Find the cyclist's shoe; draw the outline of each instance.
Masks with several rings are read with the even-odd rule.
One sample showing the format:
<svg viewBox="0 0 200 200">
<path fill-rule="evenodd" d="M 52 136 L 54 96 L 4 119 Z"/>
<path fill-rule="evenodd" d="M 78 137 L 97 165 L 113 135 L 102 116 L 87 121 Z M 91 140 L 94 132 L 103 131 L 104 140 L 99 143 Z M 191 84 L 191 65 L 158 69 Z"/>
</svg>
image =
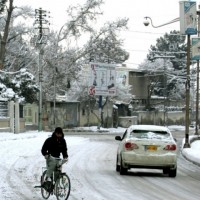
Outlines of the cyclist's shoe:
<svg viewBox="0 0 200 200">
<path fill-rule="evenodd" d="M 42 186 L 46 191 L 51 192 L 52 190 L 52 182 L 51 181 L 47 181 L 43 183 Z"/>
</svg>

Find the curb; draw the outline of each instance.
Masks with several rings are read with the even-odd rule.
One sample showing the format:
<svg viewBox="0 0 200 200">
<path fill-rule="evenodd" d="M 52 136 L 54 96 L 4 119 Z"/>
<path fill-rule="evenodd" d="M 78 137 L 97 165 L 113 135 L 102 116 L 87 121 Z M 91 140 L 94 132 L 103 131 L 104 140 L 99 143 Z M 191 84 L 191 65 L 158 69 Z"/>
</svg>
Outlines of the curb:
<svg viewBox="0 0 200 200">
<path fill-rule="evenodd" d="M 90 130 L 76 129 L 63 129 L 64 134 L 67 135 L 121 135 L 124 133 L 122 132 L 109 132 L 109 130 L 102 130 L 94 131 Z"/>
<path fill-rule="evenodd" d="M 82 132 L 86 133 L 90 132 L 91 133 L 96 133 L 94 132 L 100 133 L 105 132 L 103 133 L 108 132 L 110 131 L 104 130 L 100 130 L 94 131 L 90 130 L 78 129 L 63 129 L 63 132 L 74 132 L 75 133 L 80 132 L 78 133 Z"/>
</svg>

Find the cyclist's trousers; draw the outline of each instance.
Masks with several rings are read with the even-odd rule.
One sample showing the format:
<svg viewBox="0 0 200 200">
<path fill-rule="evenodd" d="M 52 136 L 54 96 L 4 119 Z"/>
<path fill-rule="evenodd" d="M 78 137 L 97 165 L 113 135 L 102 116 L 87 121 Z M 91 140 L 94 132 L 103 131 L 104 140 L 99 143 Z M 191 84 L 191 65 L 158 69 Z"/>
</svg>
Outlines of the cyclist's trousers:
<svg viewBox="0 0 200 200">
<path fill-rule="evenodd" d="M 54 172 L 59 161 L 55 159 L 50 156 L 46 161 L 47 169 L 47 174 L 46 174 L 48 178 L 52 178 L 53 172 L 53 170 Z"/>
</svg>

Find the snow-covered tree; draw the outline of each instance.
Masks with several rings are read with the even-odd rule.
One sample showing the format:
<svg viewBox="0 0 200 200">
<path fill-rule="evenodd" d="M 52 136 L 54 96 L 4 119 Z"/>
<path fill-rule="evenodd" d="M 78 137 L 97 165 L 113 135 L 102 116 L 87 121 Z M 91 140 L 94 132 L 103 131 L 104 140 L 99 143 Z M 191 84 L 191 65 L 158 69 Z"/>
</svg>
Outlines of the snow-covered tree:
<svg viewBox="0 0 200 200">
<path fill-rule="evenodd" d="M 68 8 L 67 13 L 68 13 L 67 22 L 63 25 L 59 31 L 52 31 L 48 36 L 48 40 L 47 44 L 44 48 L 44 60 L 46 64 L 44 68 L 44 92 L 47 99 L 53 99 L 55 96 L 54 92 L 56 86 L 56 94 L 64 94 L 68 91 L 70 86 L 75 87 L 72 82 L 79 82 L 81 77 L 81 72 L 84 65 L 92 60 L 96 62 L 104 62 L 121 63 L 128 59 L 129 55 L 122 47 L 123 41 L 118 36 L 119 31 L 127 28 L 128 19 L 119 19 L 113 22 L 107 22 L 103 27 L 97 28 L 94 26 L 98 16 L 102 14 L 100 7 L 104 2 L 101 0 L 89 0 L 83 5 L 74 6 Z"/>
<path fill-rule="evenodd" d="M 14 73 L 10 73 L 2 71 L 0 71 L 0 80 L 1 84 L 0 91 L 1 97 L 8 98 L 6 99 L 13 100 L 17 99 L 21 102 L 26 103 L 32 103 L 37 101 L 37 95 L 38 89 L 35 83 L 35 79 L 33 75 L 30 73 L 26 71 L 28 70 L 22 68 L 21 70 Z"/>
<path fill-rule="evenodd" d="M 66 85 L 57 84 L 59 85 L 59 90 L 68 94 L 67 96 L 74 100 L 75 99 L 79 100 L 83 103 L 87 104 L 90 102 L 89 106 L 93 107 L 97 105 L 98 99 L 93 96 L 88 96 L 88 82 L 85 82 L 85 78 L 83 75 L 83 66 L 91 61 L 95 62 L 108 63 L 121 63 L 128 59 L 129 55 L 122 47 L 124 42 L 119 38 L 118 33 L 122 30 L 127 28 L 128 19 L 119 19 L 113 22 L 107 22 L 104 26 L 97 29 L 87 27 L 83 30 L 86 34 L 86 42 L 80 47 L 73 48 L 75 47 L 70 48 L 71 44 L 67 44 L 67 48 L 65 52 L 67 59 L 66 67 L 64 69 L 64 73 L 57 65 L 56 68 L 58 77 L 62 77 L 63 73 L 67 79 Z M 66 35 L 64 36 L 68 36 L 67 41 L 71 43 L 72 37 L 69 41 L 69 36 L 75 36 L 76 39 L 80 37 L 80 28 L 77 32 L 77 29 L 70 35 L 68 30 Z M 83 17 L 74 17 L 72 10 L 68 12 L 74 18 L 73 25 L 77 20 Z M 88 5 L 93 5 L 94 1 L 89 1 L 85 4 L 87 5 L 86 9 L 88 12 Z M 106 104 L 109 98 L 105 98 L 102 106 L 103 108 Z M 81 10 L 80 15 L 87 13 L 83 7 Z M 68 81 L 70 81 L 71 88 L 70 89 L 66 86 L 70 83 Z M 128 89 L 123 87 L 124 91 L 130 91 Z M 68 26 L 64 28 L 69 28 L 72 26 L 68 25 Z M 77 21 L 77 27 L 79 27 L 79 23 Z M 102 0 L 97 2 L 102 3 Z M 97 12 L 96 15 L 100 13 L 102 12 Z M 89 18 L 93 20 L 96 18 Z M 60 30 L 59 35 L 62 34 Z M 95 13 L 94 11 L 89 13 Z M 72 24 L 70 22 L 66 24 Z M 123 93 L 122 90 L 121 88 L 121 93 Z M 120 91 L 120 89 L 117 90 Z"/>
<path fill-rule="evenodd" d="M 128 19 L 119 19 L 113 22 L 108 22 L 102 27 L 96 27 L 97 18 L 103 14 L 100 8 L 103 4 L 103 0 L 88 0 L 82 5 L 70 6 L 67 10 L 66 23 L 61 27 L 59 31 L 53 30 L 48 34 L 47 44 L 39 46 L 42 48 L 43 55 L 42 66 L 42 79 L 43 99 L 53 100 L 55 97 L 55 90 L 57 94 L 64 94 L 69 91 L 70 86 L 73 87 L 73 83 L 80 81 L 82 66 L 89 62 L 92 59 L 96 61 L 117 63 L 121 63 L 128 59 L 128 53 L 122 48 L 123 42 L 118 36 L 119 31 L 127 27 Z M 0 60 L 2 64 L 1 67 L 6 71 L 17 71 L 25 67 L 36 77 L 38 77 L 38 66 L 37 62 L 38 58 L 38 45 L 35 47 L 31 47 L 29 42 L 33 34 L 37 34 L 30 25 L 26 23 L 29 18 L 33 17 L 34 13 L 32 9 L 28 7 L 24 7 L 18 8 L 14 7 L 14 0 L 8 0 L 8 6 L 4 15 L 0 20 L 0 25 L 3 31 L 1 33 L 4 43 L 1 47 Z M 21 20 L 16 21 L 17 18 L 26 19 L 25 21 Z"/>
<path fill-rule="evenodd" d="M 4 4 L 3 11 L 0 18 L 0 30 L 1 28 L 0 37 L 1 41 L 0 46 L 0 57 L 1 81 L 2 85 L 0 95 L 1 97 L 5 97 L 9 99 L 13 99 L 17 98 L 26 102 L 31 103 L 36 100 L 36 94 L 37 90 L 34 78 L 32 74 L 27 72 L 28 65 L 33 64 L 33 62 L 29 62 L 34 59 L 34 54 L 31 49 L 29 43 L 27 40 L 28 35 L 32 32 L 32 28 L 25 23 L 20 22 L 19 18 L 23 19 L 27 19 L 29 17 L 33 17 L 34 13 L 32 9 L 28 7 L 23 7 L 19 8 L 14 6 L 14 0 L 8 0 L 6 1 L 2 1 Z"/>
<path fill-rule="evenodd" d="M 149 75 L 149 99 L 153 93 L 160 96 L 166 96 L 172 99 L 180 99 L 184 98 L 185 94 L 185 79 L 186 71 L 185 73 L 186 65 L 185 59 L 186 57 L 186 51 L 185 36 L 180 35 L 178 31 L 172 31 L 168 34 L 167 32 L 163 37 L 158 38 L 155 46 L 151 46 L 146 60 L 140 65 L 140 69 L 145 69 Z"/>
<path fill-rule="evenodd" d="M 27 34 L 31 32 L 30 29 L 27 24 L 18 22 L 19 23 L 15 23 L 19 18 L 23 18 L 25 19 L 28 17 L 33 17 L 33 10 L 29 7 L 23 7 L 19 8 L 14 6 L 14 0 L 8 0 L 8 2 L 4 8 L 5 8 L 0 19 L 0 30 L 2 30 L 0 34 L 0 38 L 1 42 L 0 45 L 0 69 L 4 69 L 4 71 L 6 67 L 10 66 L 10 62 L 16 60 L 18 57 L 19 49 L 21 49 L 24 44 L 25 40 L 24 41 L 23 37 L 26 37 Z M 21 50 L 20 53 L 22 53 Z"/>
<path fill-rule="evenodd" d="M 124 18 L 125 19 L 116 20 L 115 22 L 111 22 L 107 23 L 104 27 L 101 28 L 99 32 L 96 32 L 91 35 L 90 39 L 85 47 L 88 51 L 88 52 L 85 57 L 86 60 L 103 63 L 122 63 L 128 59 L 129 57 L 129 53 L 122 48 L 123 46 L 123 42 L 124 41 L 119 38 L 118 33 L 122 30 L 127 28 L 128 19 Z"/>
<path fill-rule="evenodd" d="M 57 94 L 62 94 L 67 91 L 70 86 L 70 82 L 78 77 L 78 73 L 81 69 L 81 65 L 83 62 L 83 57 L 86 53 L 86 51 L 83 47 L 77 46 L 77 42 L 81 39 L 82 34 L 87 33 L 93 32 L 93 29 L 91 23 L 96 19 L 97 15 L 101 14 L 99 8 L 102 3 L 102 0 L 88 0 L 84 5 L 70 6 L 67 11 L 68 15 L 65 24 L 61 27 L 59 31 L 52 31 L 48 36 L 48 42 L 44 49 L 44 59 L 46 63 L 44 73 L 44 80 L 43 84 L 45 89 L 44 93 L 47 99 L 53 99 L 55 96 L 55 89 Z"/>
</svg>

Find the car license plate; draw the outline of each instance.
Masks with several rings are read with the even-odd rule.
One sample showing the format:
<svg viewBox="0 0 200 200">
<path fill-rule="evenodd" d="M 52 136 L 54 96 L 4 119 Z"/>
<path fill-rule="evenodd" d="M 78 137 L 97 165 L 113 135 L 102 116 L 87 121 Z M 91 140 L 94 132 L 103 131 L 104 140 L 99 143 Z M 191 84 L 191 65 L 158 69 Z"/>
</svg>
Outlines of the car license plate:
<svg viewBox="0 0 200 200">
<path fill-rule="evenodd" d="M 146 147 L 147 150 L 152 151 L 156 151 L 157 150 L 157 146 L 153 145 L 150 145 Z"/>
</svg>

